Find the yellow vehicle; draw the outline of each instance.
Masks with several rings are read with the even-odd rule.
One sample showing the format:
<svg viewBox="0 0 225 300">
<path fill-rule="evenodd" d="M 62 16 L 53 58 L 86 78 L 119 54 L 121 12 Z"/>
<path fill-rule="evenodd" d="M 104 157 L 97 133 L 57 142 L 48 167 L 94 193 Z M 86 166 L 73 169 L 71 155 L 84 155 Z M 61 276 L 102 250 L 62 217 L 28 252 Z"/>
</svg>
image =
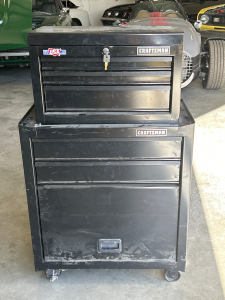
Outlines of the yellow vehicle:
<svg viewBox="0 0 225 300">
<path fill-rule="evenodd" d="M 201 21 L 202 24 L 200 28 L 199 27 L 199 31 L 207 30 L 212 31 L 224 31 L 225 34 L 225 4 L 222 5 L 218 5 L 205 8 L 201 10 L 200 11 L 197 17 L 198 22 L 199 21 Z"/>
</svg>

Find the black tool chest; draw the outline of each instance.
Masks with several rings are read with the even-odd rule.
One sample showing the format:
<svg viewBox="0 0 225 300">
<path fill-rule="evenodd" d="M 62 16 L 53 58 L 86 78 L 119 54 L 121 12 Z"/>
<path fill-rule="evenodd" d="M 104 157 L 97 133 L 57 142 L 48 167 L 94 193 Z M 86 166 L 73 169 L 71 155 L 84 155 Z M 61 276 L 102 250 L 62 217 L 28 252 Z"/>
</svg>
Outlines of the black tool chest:
<svg viewBox="0 0 225 300">
<path fill-rule="evenodd" d="M 185 271 L 187 230 L 194 121 L 183 102 L 176 102 L 176 97 L 180 96 L 181 59 L 179 52 L 183 45 L 175 46 L 173 58 L 170 54 L 165 64 L 171 66 L 173 77 L 179 78 L 179 84 L 170 79 L 170 85 L 132 85 L 124 73 L 121 77 L 121 84 L 118 84 L 117 72 L 111 72 L 113 80 L 106 90 L 107 75 L 101 77 L 105 85 L 83 85 L 84 77 L 63 78 L 67 84 L 51 85 L 52 79 L 56 83 L 49 70 L 61 70 L 71 68 L 70 72 L 87 65 L 87 60 L 79 57 L 42 57 L 40 53 L 47 49 L 45 43 L 55 39 L 54 32 L 61 36 L 62 45 L 69 41 L 77 41 L 78 46 L 63 48 L 68 53 L 79 53 L 81 41 L 88 44 L 96 40 L 100 44 L 102 34 L 107 41 L 107 34 L 103 32 L 93 38 L 89 32 L 85 41 L 85 30 L 73 29 L 69 34 L 62 29 L 44 29 L 41 46 L 41 30 L 37 32 L 37 46 L 31 46 L 31 66 L 33 80 L 35 107 L 32 107 L 19 124 L 32 237 L 35 265 L 36 270 L 45 270 L 48 277 L 53 281 L 60 274 L 62 269 L 99 268 L 154 268 L 165 269 L 165 277 L 169 282 L 179 279 L 179 271 Z M 167 32 L 163 38 L 164 42 L 153 49 L 163 49 L 172 44 L 176 37 L 182 38 L 182 34 L 173 28 L 171 33 Z M 112 62 L 110 50 L 110 61 L 106 70 L 102 70 L 103 61 L 93 55 L 87 59 L 93 63 L 90 68 L 107 74 Z M 125 29 L 118 30 L 118 37 L 114 41 L 116 45 L 131 38 L 132 29 L 128 27 L 128 35 Z M 132 58 L 129 62 L 130 69 L 139 64 L 145 69 L 143 56 Z M 169 90 L 168 118 L 162 119 L 167 115 L 159 109 L 165 101 Z M 54 113 L 50 116 L 43 107 L 58 108 L 58 114 Z M 159 41 L 158 36 L 149 29 L 151 41 Z M 130 40 L 140 43 L 139 34 L 135 33 Z M 164 65 L 160 55 L 153 64 L 157 70 L 159 61 Z M 136 82 L 143 80 L 139 73 L 134 76 Z M 115 64 L 111 68 L 124 68 L 122 64 Z M 145 118 L 140 105 L 146 105 Z M 118 50 L 115 62 L 120 61 L 120 55 Z M 30 42 L 34 41 L 35 33 L 30 35 Z M 146 45 L 141 51 L 152 51 Z M 147 56 L 147 65 L 151 60 L 153 56 Z M 40 68 L 46 73 L 40 75 Z M 37 64 L 42 64 L 37 72 Z M 44 93 L 38 95 L 39 88 Z M 67 114 L 68 106 L 72 112 Z M 44 76 L 50 76 L 46 82 Z M 143 40 L 147 43 L 148 35 Z M 150 42 L 149 47 L 155 46 Z M 109 41 L 113 41 L 110 35 Z M 123 84 L 128 80 L 129 84 Z"/>
<path fill-rule="evenodd" d="M 41 28 L 28 34 L 29 47 L 32 69 L 32 79 L 37 123 L 136 123 L 167 122 L 178 122 L 180 107 L 181 62 L 183 47 L 183 33 L 177 29 L 164 27 L 161 32 L 148 26 L 142 28 L 142 34 L 140 34 L 140 26 L 125 26 L 125 28 L 86 28 L 82 29 L 68 28 L 65 32 L 60 28 Z M 103 59 L 105 47 L 109 50 L 110 61 L 106 72 Z M 54 56 L 49 53 L 48 49 L 61 49 L 62 54 Z"/>
</svg>

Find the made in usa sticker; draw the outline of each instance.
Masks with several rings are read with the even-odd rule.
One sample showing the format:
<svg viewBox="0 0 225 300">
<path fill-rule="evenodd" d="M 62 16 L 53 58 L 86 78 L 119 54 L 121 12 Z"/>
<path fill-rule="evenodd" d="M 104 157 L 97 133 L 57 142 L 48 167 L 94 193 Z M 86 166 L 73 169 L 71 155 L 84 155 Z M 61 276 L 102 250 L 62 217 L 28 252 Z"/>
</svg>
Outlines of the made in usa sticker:
<svg viewBox="0 0 225 300">
<path fill-rule="evenodd" d="M 62 50 L 61 48 L 48 48 L 48 50 L 43 50 L 43 55 L 48 55 L 57 56 L 66 55 L 66 50 Z"/>
</svg>

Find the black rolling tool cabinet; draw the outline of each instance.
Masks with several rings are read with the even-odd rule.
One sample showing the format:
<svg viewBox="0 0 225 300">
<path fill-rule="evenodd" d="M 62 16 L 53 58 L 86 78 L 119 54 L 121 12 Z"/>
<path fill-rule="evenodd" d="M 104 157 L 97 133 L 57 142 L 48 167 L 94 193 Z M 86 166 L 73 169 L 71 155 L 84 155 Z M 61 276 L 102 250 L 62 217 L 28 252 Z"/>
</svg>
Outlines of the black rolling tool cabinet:
<svg viewBox="0 0 225 300">
<path fill-rule="evenodd" d="M 29 34 L 29 44 L 34 43 L 36 35 L 36 45 L 30 45 L 32 75 L 34 95 L 34 105 L 22 119 L 19 126 L 35 265 L 36 271 L 45 270 L 48 278 L 52 281 L 58 277 L 64 269 L 99 268 L 103 269 L 116 268 L 165 269 L 165 278 L 169 281 L 177 281 L 180 276 L 179 271 L 185 271 L 186 259 L 186 247 L 194 125 L 194 121 L 183 101 L 180 101 L 180 91 L 182 55 L 182 34 L 178 29 L 164 28 L 159 32 L 147 26 L 142 30 L 128 27 L 124 28 L 100 29 L 98 35 L 95 29 L 83 29 L 45 28 Z M 104 55 L 110 55 L 110 62 L 104 66 Z M 129 58 L 123 54 L 132 53 Z M 48 48 L 49 43 L 53 43 L 52 48 Z M 128 49 L 125 53 L 121 45 Z M 105 48 L 111 51 L 105 54 Z M 62 81 L 56 80 L 57 75 Z M 139 50 L 141 55 L 137 56 Z"/>
<path fill-rule="evenodd" d="M 55 270 L 75 268 L 156 268 L 174 271 L 174 277 L 178 276 L 178 271 L 184 271 L 186 259 L 186 244 L 188 215 L 192 149 L 194 122 L 187 109 L 182 103 L 179 125 L 132 125 L 113 124 L 109 125 L 96 124 L 82 125 L 37 125 L 33 108 L 19 124 L 31 228 L 35 265 L 36 270 Z"/>
</svg>

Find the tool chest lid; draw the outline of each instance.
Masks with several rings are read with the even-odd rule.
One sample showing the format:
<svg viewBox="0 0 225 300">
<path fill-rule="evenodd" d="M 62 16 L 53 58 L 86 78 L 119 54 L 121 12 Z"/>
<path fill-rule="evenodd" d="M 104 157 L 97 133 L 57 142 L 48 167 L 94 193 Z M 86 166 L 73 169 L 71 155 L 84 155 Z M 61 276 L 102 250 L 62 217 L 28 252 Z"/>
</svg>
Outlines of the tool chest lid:
<svg viewBox="0 0 225 300">
<path fill-rule="evenodd" d="M 179 28 L 168 26 L 151 26 L 129 25 L 123 25 L 125 26 L 101 27 L 75 27 L 45 26 L 34 30 L 28 33 L 28 44 L 31 46 L 47 45 L 52 46 L 57 45 L 74 46 L 79 45 L 86 46 L 84 45 L 97 46 L 110 44 L 119 46 L 126 45 L 150 45 L 149 42 L 154 43 L 151 45 L 168 45 L 181 44 L 183 41 L 183 33 Z"/>
</svg>

